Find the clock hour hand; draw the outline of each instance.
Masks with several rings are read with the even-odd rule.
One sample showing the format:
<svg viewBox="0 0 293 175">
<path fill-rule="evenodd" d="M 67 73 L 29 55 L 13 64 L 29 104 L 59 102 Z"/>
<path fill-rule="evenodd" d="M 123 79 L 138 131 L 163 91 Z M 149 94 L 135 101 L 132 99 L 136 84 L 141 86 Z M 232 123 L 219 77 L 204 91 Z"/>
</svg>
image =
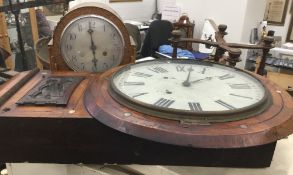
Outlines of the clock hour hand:
<svg viewBox="0 0 293 175">
<path fill-rule="evenodd" d="M 187 78 L 182 84 L 183 86 L 188 87 L 191 85 L 190 80 L 190 75 L 192 71 L 193 71 L 192 66 L 188 69 L 188 73 Z"/>
<path fill-rule="evenodd" d="M 189 82 L 193 84 L 194 83 L 200 82 L 204 80 L 210 80 L 214 77 L 205 77 L 207 78 L 200 79 L 193 81 Z"/>
<path fill-rule="evenodd" d="M 93 32 L 94 32 L 91 27 L 91 23 L 89 21 L 89 27 L 88 32 L 91 38 L 91 44 L 90 49 L 91 49 L 93 54 L 93 58 L 92 62 L 94 63 L 94 67 L 97 68 L 97 65 L 96 52 L 97 47 L 96 46 L 94 43 L 93 38 Z"/>
</svg>

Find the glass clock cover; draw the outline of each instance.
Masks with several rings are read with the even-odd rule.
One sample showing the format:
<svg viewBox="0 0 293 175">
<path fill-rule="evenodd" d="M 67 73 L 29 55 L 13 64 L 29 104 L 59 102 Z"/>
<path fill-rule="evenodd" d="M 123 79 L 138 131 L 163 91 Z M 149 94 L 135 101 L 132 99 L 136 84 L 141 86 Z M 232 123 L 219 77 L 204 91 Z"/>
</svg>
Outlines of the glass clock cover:
<svg viewBox="0 0 293 175">
<path fill-rule="evenodd" d="M 227 121 L 241 119 L 254 115 L 263 111 L 267 108 L 270 103 L 268 92 L 263 84 L 257 79 L 248 73 L 237 69 L 217 64 L 188 60 L 166 60 L 162 61 L 154 61 L 144 62 L 127 66 L 121 69 L 113 75 L 110 87 L 110 94 L 119 102 L 135 110 L 152 115 L 161 117 L 181 120 L 182 118 L 187 119 L 199 119 L 217 121 Z"/>
</svg>

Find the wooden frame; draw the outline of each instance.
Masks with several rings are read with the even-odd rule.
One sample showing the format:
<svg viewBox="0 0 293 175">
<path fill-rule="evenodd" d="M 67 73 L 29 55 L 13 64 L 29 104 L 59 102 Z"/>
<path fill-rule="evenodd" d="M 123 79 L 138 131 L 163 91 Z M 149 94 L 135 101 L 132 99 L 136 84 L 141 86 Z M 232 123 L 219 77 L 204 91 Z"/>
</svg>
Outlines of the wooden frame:
<svg viewBox="0 0 293 175">
<path fill-rule="evenodd" d="M 5 15 L 2 11 L 2 13 L 0 13 L 0 47 L 4 49 L 9 52 L 10 56 L 12 52 L 11 51 L 10 45 L 9 38 L 7 31 L 7 24 L 5 19 Z M 11 56 L 7 58 L 5 62 L 6 62 L 6 66 L 9 68 L 13 68 L 13 64 Z M 0 6 L 3 5 L 3 0 L 0 0 Z"/>
<path fill-rule="evenodd" d="M 108 2 L 112 3 L 119 2 L 130 2 L 143 1 L 141 0 L 111 0 Z"/>
<path fill-rule="evenodd" d="M 289 26 L 286 40 L 288 42 L 293 42 L 293 19 L 291 16 L 291 21 Z"/>
<path fill-rule="evenodd" d="M 268 23 L 268 24 L 273 25 L 278 25 L 282 26 L 284 25 L 287 12 L 289 0 L 265 0 L 267 1 L 266 8 L 264 16 L 264 20 L 269 22 Z"/>
</svg>

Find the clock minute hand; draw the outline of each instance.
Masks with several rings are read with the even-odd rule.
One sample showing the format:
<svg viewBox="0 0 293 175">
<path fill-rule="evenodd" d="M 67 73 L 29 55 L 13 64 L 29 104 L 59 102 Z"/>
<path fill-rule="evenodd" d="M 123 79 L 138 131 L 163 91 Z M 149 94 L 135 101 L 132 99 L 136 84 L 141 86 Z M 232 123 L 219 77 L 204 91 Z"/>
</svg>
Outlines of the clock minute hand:
<svg viewBox="0 0 293 175">
<path fill-rule="evenodd" d="M 182 84 L 183 86 L 188 87 L 191 85 L 190 80 L 190 75 L 193 70 L 191 65 L 191 67 L 187 70 L 189 71 L 188 74 L 187 78 Z"/>
<path fill-rule="evenodd" d="M 88 33 L 90 34 L 91 40 L 91 44 L 90 49 L 92 50 L 93 56 L 94 57 L 92 61 L 94 64 L 95 68 L 97 68 L 97 65 L 96 52 L 97 47 L 96 46 L 94 43 L 92 34 L 93 34 L 94 31 L 91 29 L 91 25 L 89 22 L 89 26 Z"/>
</svg>

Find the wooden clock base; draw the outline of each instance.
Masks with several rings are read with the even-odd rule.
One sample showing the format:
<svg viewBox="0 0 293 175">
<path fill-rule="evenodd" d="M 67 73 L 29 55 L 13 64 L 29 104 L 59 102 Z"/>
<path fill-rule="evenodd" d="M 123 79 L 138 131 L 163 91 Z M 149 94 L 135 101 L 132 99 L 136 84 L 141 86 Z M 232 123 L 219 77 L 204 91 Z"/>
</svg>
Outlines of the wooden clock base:
<svg viewBox="0 0 293 175">
<path fill-rule="evenodd" d="M 255 147 L 232 149 L 209 149 L 191 148 L 169 145 L 150 141 L 121 133 L 102 124 L 91 118 L 85 119 L 72 118 L 68 119 L 49 118 L 45 119 L 39 118 L 0 118 L 0 135 L 1 139 L 0 144 L 0 162 L 11 162 L 50 163 L 73 164 L 77 163 L 94 164 L 115 164 L 131 164 L 154 165 L 194 166 L 221 167 L 245 167 L 256 168 L 269 167 L 271 163 L 275 148 L 276 142 L 269 144 Z"/>
<path fill-rule="evenodd" d="M 87 74 L 68 72 L 64 72 L 54 73 L 41 71 L 30 80 L 23 86 L 9 99 L 0 107 L 0 162 L 4 163 L 7 162 L 15 163 L 19 162 L 42 163 L 57 163 L 72 164 L 76 163 L 107 164 L 105 163 L 156 165 L 192 166 L 225 167 L 253 167 L 257 168 L 270 166 L 276 145 L 276 141 L 252 147 L 227 149 L 211 149 L 195 148 L 171 145 L 155 142 L 129 135 L 110 128 L 99 122 L 88 114 L 83 103 L 84 92 L 96 76 Z M 71 97 L 66 107 L 46 106 L 20 106 L 15 103 L 20 99 L 45 76 L 84 76 L 85 78 L 78 86 Z M 18 82 L 28 73 L 26 72 L 20 74 L 5 84 L 0 87 L 0 97 Z"/>
</svg>

